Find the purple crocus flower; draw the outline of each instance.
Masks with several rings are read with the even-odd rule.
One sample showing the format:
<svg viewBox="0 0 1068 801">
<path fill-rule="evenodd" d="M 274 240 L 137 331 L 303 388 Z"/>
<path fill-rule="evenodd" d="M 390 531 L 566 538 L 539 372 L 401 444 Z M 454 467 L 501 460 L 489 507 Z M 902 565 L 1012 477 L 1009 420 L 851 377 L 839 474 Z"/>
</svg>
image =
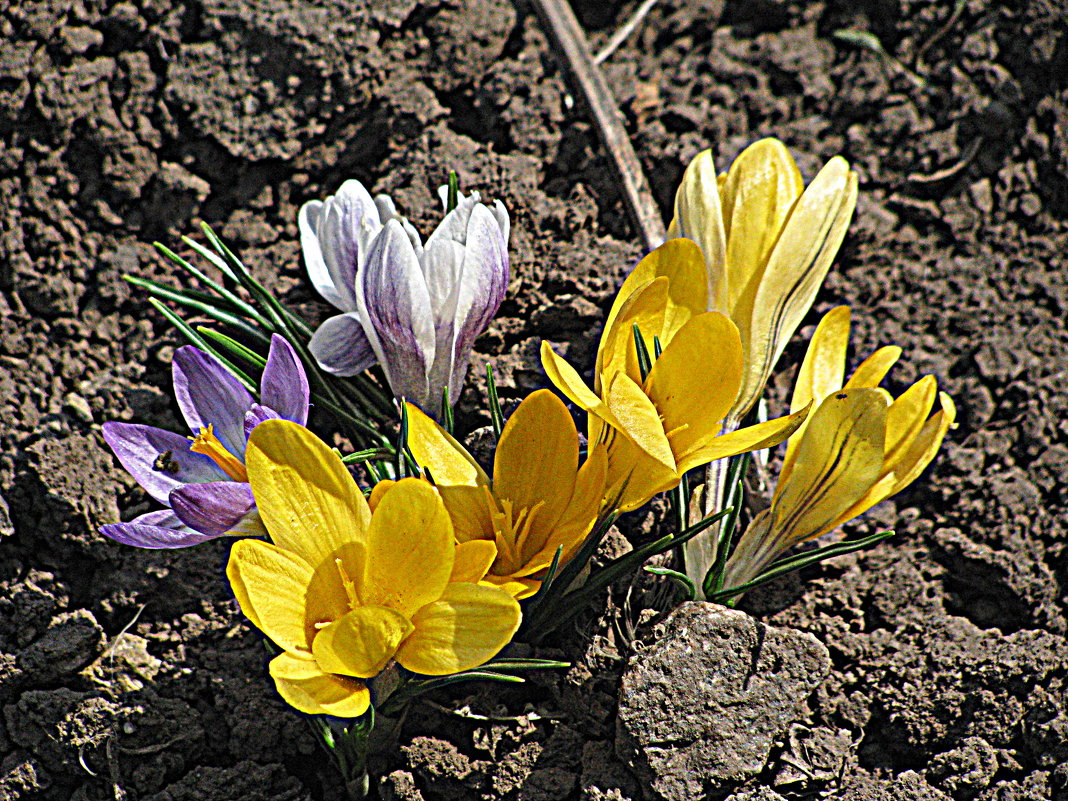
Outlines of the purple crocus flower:
<svg viewBox="0 0 1068 801">
<path fill-rule="evenodd" d="M 472 344 L 492 318 L 504 297 L 509 279 L 508 241 L 510 225 L 507 211 L 498 200 L 491 206 L 480 203 L 480 194 L 460 195 L 457 207 L 447 214 L 425 243 L 386 195 L 373 198 L 359 181 L 347 180 L 333 197 L 304 204 L 299 213 L 302 248 L 310 278 L 321 295 L 344 313 L 324 321 L 308 345 L 323 370 L 339 376 L 352 376 L 379 362 L 395 395 L 412 401 L 434 416 L 440 414 L 443 391 L 447 387 L 449 403 L 455 403 L 468 366 Z M 445 203 L 447 186 L 438 191 Z"/>
<path fill-rule="evenodd" d="M 152 497 L 169 508 L 141 515 L 132 522 L 104 525 L 101 533 L 124 544 L 153 549 L 188 547 L 227 534 L 261 535 L 265 533 L 247 478 L 243 459 L 248 436 L 260 421 L 280 417 L 305 425 L 309 407 L 309 386 L 305 372 L 291 345 L 281 336 L 273 335 L 260 387 L 260 404 L 216 358 L 195 347 L 185 346 L 176 350 L 173 361 L 173 381 L 178 405 L 194 436 L 190 437 L 145 425 L 110 422 L 103 426 L 103 436 L 123 466 Z"/>
</svg>

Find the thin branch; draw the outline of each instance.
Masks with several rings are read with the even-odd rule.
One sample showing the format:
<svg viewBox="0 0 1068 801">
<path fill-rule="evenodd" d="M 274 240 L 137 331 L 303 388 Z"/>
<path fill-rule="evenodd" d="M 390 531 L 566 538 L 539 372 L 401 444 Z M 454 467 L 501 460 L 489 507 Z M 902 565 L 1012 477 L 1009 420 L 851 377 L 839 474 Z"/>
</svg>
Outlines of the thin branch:
<svg viewBox="0 0 1068 801">
<path fill-rule="evenodd" d="M 645 0 L 625 23 L 615 32 L 609 40 L 594 57 L 594 63 L 600 65 L 610 57 L 626 40 L 635 30 L 647 14 L 659 0 Z"/>
<path fill-rule="evenodd" d="M 646 248 L 650 251 L 663 243 L 666 233 L 661 216 L 623 123 L 622 118 L 602 73 L 591 57 L 586 38 L 569 4 L 564 0 L 533 0 L 533 5 L 551 42 L 580 92 L 589 110 L 622 187 L 628 210 Z"/>
</svg>

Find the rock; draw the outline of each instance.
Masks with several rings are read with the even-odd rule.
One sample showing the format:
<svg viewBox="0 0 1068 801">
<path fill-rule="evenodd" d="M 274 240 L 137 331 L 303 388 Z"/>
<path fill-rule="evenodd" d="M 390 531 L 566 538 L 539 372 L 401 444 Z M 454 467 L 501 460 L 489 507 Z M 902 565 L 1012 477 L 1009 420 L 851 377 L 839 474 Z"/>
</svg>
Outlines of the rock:
<svg viewBox="0 0 1068 801">
<path fill-rule="evenodd" d="M 65 394 L 64 401 L 64 406 L 75 418 L 84 423 L 91 425 L 94 421 L 92 410 L 87 400 L 83 397 L 73 392 Z"/>
<path fill-rule="evenodd" d="M 702 796 L 710 789 L 749 778 L 763 769 L 773 743 L 804 711 L 805 700 L 831 670 L 827 649 L 809 634 L 764 625 L 743 613 L 705 603 L 686 603 L 662 623 L 663 637 L 633 658 L 623 676 L 620 696 L 617 746 L 634 764 L 634 768 L 664 799 L 684 801 Z"/>
<path fill-rule="evenodd" d="M 997 751 L 985 740 L 979 737 L 969 737 L 964 739 L 958 747 L 950 751 L 937 755 L 932 761 L 928 771 L 928 779 L 941 789 L 958 797 L 969 798 L 989 786 L 999 767 Z"/>
</svg>

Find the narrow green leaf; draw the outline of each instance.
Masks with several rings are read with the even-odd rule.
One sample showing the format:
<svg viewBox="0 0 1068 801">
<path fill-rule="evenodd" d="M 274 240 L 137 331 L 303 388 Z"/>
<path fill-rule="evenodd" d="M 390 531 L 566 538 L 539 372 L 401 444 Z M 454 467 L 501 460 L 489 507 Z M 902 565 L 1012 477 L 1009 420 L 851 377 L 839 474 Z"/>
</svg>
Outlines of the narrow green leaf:
<svg viewBox="0 0 1068 801">
<path fill-rule="evenodd" d="M 496 439 L 499 440 L 504 426 L 504 419 L 497 391 L 492 365 L 487 363 L 487 389 L 489 401 L 489 408 L 492 425 Z"/>
<path fill-rule="evenodd" d="M 452 407 L 449 401 L 448 387 L 444 387 L 442 395 L 442 411 L 443 427 L 451 436 L 454 432 L 454 416 Z"/>
<path fill-rule="evenodd" d="M 458 176 L 455 171 L 450 170 L 448 176 L 447 184 L 448 188 L 447 193 L 446 214 L 455 210 L 458 205 L 459 191 L 459 185 Z"/>
<path fill-rule="evenodd" d="M 170 322 L 195 346 L 211 354 L 217 359 L 251 392 L 255 393 L 259 390 L 256 385 L 246 373 L 238 368 L 184 321 L 155 298 L 149 298 L 148 302 Z"/>
<path fill-rule="evenodd" d="M 684 601 L 691 601 L 695 600 L 697 591 L 696 586 L 692 580 L 684 574 L 664 567 L 647 566 L 643 569 L 650 574 L 665 577 L 672 581 L 682 593 Z"/>
<path fill-rule="evenodd" d="M 760 586 L 784 575 L 834 557 L 869 548 L 895 535 L 895 530 L 888 530 L 871 535 L 862 539 L 839 542 L 779 560 L 769 566 L 767 570 L 745 584 L 715 593 L 707 598 L 711 601 L 719 601 L 743 594 L 756 587 Z"/>
<path fill-rule="evenodd" d="M 652 364 L 646 344 L 637 323 L 632 326 L 633 337 L 636 349 L 639 369 L 642 382 L 644 382 L 652 368 Z"/>
</svg>

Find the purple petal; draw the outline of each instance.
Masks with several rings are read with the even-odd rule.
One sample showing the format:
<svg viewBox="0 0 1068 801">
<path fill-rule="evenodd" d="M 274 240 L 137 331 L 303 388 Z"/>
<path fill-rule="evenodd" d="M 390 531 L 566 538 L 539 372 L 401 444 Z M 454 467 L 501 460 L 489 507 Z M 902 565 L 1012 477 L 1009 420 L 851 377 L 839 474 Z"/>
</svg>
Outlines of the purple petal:
<svg viewBox="0 0 1068 801">
<path fill-rule="evenodd" d="M 109 524 L 101 527 L 101 533 L 117 542 L 137 547 L 151 549 L 165 549 L 189 547 L 214 538 L 210 535 L 195 531 L 184 525 L 170 509 L 145 514 L 128 523 Z"/>
<path fill-rule="evenodd" d="M 321 211 L 316 231 L 323 258 L 334 290 L 340 298 L 340 303 L 334 304 L 343 311 L 350 312 L 356 309 L 355 286 L 357 273 L 365 260 L 370 241 L 382 228 L 379 211 L 370 195 L 359 181 L 349 180 L 343 183 L 336 195 L 327 198 Z"/>
<path fill-rule="evenodd" d="M 253 429 L 262 422 L 269 419 L 276 419 L 281 416 L 276 414 L 273 410 L 263 405 L 254 403 L 251 409 L 245 415 L 244 426 L 246 441 L 250 435 Z"/>
<path fill-rule="evenodd" d="M 395 395 L 408 398 L 417 403 L 427 402 L 427 370 L 433 359 L 436 339 L 430 298 L 420 265 L 410 241 L 397 220 L 391 220 L 372 245 L 363 274 L 363 299 L 367 313 L 366 317 L 376 333 L 385 372 Z"/>
<path fill-rule="evenodd" d="M 497 219 L 486 206 L 479 205 L 472 211 L 469 222 L 464 261 L 459 281 L 454 321 L 455 330 L 452 351 L 452 367 L 449 388 L 450 401 L 456 400 L 466 372 L 471 349 L 475 340 L 484 330 L 497 311 L 506 293 L 510 275 L 507 243 Z"/>
<path fill-rule="evenodd" d="M 269 407 L 281 417 L 303 425 L 307 422 L 309 403 L 309 387 L 308 380 L 301 362 L 293 348 L 287 340 L 279 335 L 273 333 L 267 362 L 262 375 L 260 389 L 260 400 L 262 404 Z"/>
<path fill-rule="evenodd" d="M 187 485 L 173 491 L 170 495 L 170 505 L 181 522 L 190 528 L 209 536 L 220 536 L 234 530 L 254 508 L 255 504 L 250 484 L 229 481 L 201 484 Z"/>
<path fill-rule="evenodd" d="M 165 504 L 171 491 L 186 484 L 224 480 L 228 477 L 209 457 L 189 451 L 191 442 L 183 436 L 150 426 L 109 421 L 103 425 L 103 437 L 123 466 L 154 499 Z"/>
<path fill-rule="evenodd" d="M 195 434 L 210 424 L 214 425 L 214 434 L 233 455 L 243 460 L 245 445 L 243 425 L 244 415 L 253 402 L 253 398 L 240 382 L 214 357 L 192 346 L 183 346 L 175 352 L 172 366 L 176 399 L 186 421 Z"/>
<path fill-rule="evenodd" d="M 309 343 L 309 349 L 321 368 L 328 373 L 345 377 L 356 375 L 369 367 L 378 361 L 378 357 L 373 349 L 357 312 L 352 312 L 333 317 L 323 322 Z"/>
</svg>

